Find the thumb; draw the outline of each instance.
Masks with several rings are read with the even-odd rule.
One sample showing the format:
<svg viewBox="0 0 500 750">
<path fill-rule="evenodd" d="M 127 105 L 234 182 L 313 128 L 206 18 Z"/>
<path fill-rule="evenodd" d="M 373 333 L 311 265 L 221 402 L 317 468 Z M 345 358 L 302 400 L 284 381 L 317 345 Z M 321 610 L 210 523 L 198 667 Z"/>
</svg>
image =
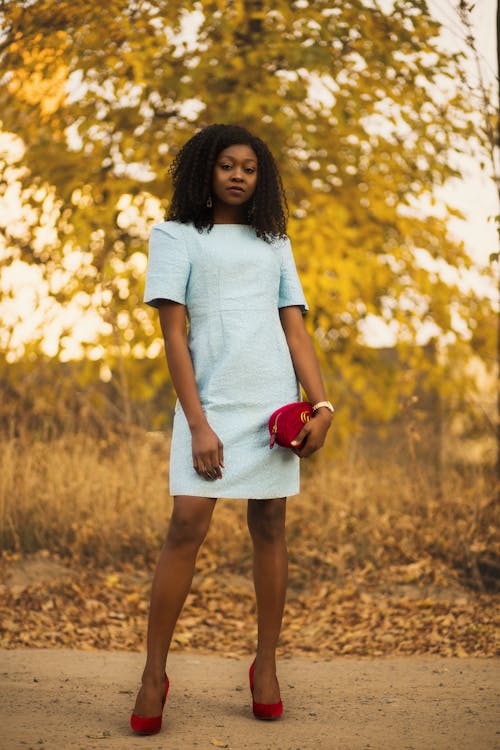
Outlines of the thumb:
<svg viewBox="0 0 500 750">
<path fill-rule="evenodd" d="M 291 445 L 295 447 L 299 445 L 304 439 L 307 435 L 309 431 L 307 428 L 307 425 L 305 425 L 294 439 L 294 440 L 291 441 Z"/>
</svg>

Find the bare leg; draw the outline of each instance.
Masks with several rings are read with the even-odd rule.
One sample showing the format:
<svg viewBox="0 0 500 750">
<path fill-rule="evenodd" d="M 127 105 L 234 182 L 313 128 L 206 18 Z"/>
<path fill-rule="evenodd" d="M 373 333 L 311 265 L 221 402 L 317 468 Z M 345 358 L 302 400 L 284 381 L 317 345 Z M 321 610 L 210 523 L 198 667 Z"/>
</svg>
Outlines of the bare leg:
<svg viewBox="0 0 500 750">
<path fill-rule="evenodd" d="M 256 595 L 258 616 L 258 640 L 254 674 L 254 700 L 258 703 L 277 703 L 280 699 L 279 685 L 276 676 L 276 649 L 280 633 L 286 592 L 288 572 L 288 562 L 285 532 L 286 498 L 278 498 L 270 500 L 260 500 L 252 499 L 248 501 L 247 521 L 254 548 L 254 582 Z"/>
<path fill-rule="evenodd" d="M 153 579 L 147 637 L 147 657 L 142 679 L 142 685 L 137 696 L 134 713 L 140 717 L 156 716 L 161 713 L 161 705 L 164 689 L 164 676 L 167 656 L 175 626 L 191 586 L 198 550 L 207 533 L 216 500 L 203 497 L 181 496 L 174 498 L 174 506 L 166 539 L 161 551 Z"/>
</svg>

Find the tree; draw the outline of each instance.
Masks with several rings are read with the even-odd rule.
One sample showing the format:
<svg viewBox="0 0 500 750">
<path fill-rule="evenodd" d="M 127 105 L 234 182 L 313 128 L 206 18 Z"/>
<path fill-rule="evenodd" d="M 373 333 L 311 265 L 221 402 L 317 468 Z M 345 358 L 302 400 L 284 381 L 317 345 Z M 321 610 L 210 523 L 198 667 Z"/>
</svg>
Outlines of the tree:
<svg viewBox="0 0 500 750">
<path fill-rule="evenodd" d="M 169 195 L 168 165 L 181 144 L 200 127 L 212 122 L 238 122 L 263 135 L 280 162 L 291 207 L 291 233 L 304 284 L 314 312 L 309 319 L 348 422 L 353 416 L 391 417 L 397 408 L 398 394 L 412 392 L 419 371 L 428 368 L 428 384 L 444 392 L 464 382 L 463 362 L 475 351 L 482 355 L 493 345 L 491 301 L 463 287 L 463 276 L 473 265 L 462 244 L 450 237 L 445 224 L 454 207 L 433 207 L 435 188 L 460 175 L 455 159 L 474 135 L 470 104 L 460 83 L 460 55 L 442 52 L 437 45 L 438 24 L 430 17 L 424 0 L 399 0 L 386 12 L 375 2 L 249 0 L 184 2 L 113 0 L 105 4 L 34 1 L 3 3 L 0 19 L 4 33 L 0 49 L 4 73 L 0 93 L 3 130 L 20 136 L 25 150 L 15 165 L 30 219 L 13 229 L 5 221 L 5 257 L 42 265 L 52 296 L 65 306 L 78 295 L 81 304 L 97 310 L 103 321 L 98 350 L 113 374 L 144 367 L 144 359 L 162 356 L 151 314 L 140 305 L 148 228 L 161 217 Z M 360 334 L 373 315 L 397 332 L 401 367 L 383 371 Z M 415 344 L 423 323 L 432 332 L 440 356 L 430 363 Z M 66 271 L 76 250 L 83 254 L 76 272 Z M 49 243 L 40 240 L 40 226 L 54 227 Z"/>
</svg>

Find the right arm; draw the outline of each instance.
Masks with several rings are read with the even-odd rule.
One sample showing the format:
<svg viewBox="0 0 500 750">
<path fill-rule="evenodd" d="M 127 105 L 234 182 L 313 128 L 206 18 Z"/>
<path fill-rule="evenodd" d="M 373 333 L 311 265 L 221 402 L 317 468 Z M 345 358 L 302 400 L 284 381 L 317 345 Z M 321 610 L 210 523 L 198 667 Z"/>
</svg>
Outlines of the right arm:
<svg viewBox="0 0 500 750">
<path fill-rule="evenodd" d="M 196 383 L 192 360 L 188 349 L 185 305 L 166 300 L 159 305 L 159 317 L 164 340 L 166 357 L 173 385 L 191 431 L 193 467 L 198 474 L 205 479 L 222 478 L 223 458 L 223 444 L 210 426 L 203 411 Z"/>
</svg>

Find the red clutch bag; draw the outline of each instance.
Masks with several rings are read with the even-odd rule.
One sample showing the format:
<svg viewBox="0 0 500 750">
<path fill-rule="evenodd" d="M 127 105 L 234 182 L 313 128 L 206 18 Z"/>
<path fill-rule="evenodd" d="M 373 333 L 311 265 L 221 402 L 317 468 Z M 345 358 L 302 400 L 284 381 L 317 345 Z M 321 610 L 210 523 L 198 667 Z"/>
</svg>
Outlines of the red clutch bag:
<svg viewBox="0 0 500 750">
<path fill-rule="evenodd" d="M 297 402 L 284 405 L 275 411 L 269 419 L 268 426 L 270 434 L 270 449 L 276 443 L 282 447 L 291 448 L 299 448 L 300 446 L 292 446 L 291 441 L 295 439 L 301 430 L 304 424 L 310 420 L 313 413 L 312 404 L 308 402 Z"/>
</svg>

